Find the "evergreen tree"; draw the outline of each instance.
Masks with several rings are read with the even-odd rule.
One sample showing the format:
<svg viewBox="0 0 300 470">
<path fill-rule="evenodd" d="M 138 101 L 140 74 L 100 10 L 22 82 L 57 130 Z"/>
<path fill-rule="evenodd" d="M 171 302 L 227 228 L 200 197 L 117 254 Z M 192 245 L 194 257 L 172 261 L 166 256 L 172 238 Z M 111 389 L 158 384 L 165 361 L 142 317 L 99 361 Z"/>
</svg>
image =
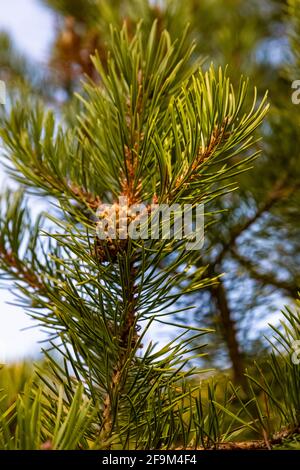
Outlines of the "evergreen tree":
<svg viewBox="0 0 300 470">
<path fill-rule="evenodd" d="M 192 400 L 193 386 L 186 380 L 200 371 L 188 366 L 195 346 L 207 331 L 184 323 L 174 325 L 172 320 L 178 299 L 217 281 L 201 264 L 195 270 L 195 263 L 202 253 L 186 249 L 186 239 L 164 238 L 164 222 L 158 222 L 158 237 L 151 238 L 141 221 L 153 221 L 156 215 L 151 203 L 195 207 L 201 203 L 206 205 L 234 188 L 234 176 L 245 169 L 253 157 L 254 132 L 267 113 L 266 98 L 257 103 L 256 93 L 252 94 L 252 104 L 248 105 L 248 86 L 245 80 L 235 89 L 224 71 L 211 68 L 205 73 L 190 58 L 194 48 L 188 45 L 186 35 L 173 43 L 167 31 L 159 32 L 155 21 L 148 36 L 141 23 L 133 36 L 125 25 L 120 33 L 112 28 L 109 54 L 104 64 L 96 54 L 93 61 L 100 80 L 87 82 L 81 96 L 82 108 L 74 125 L 58 124 L 54 114 L 31 96 L 16 98 L 2 119 L 1 131 L 7 173 L 24 187 L 15 193 L 9 189 L 3 196 L 0 245 L 2 278 L 14 281 L 20 303 L 37 322 L 49 331 L 49 346 L 44 352 L 49 362 L 48 371 L 39 373 L 44 389 L 38 385 L 14 406 L 16 410 L 7 423 L 5 413 L 2 425 L 3 447 L 29 448 L 43 446 L 54 448 L 88 447 L 90 442 L 97 448 L 150 448 L 171 447 L 181 438 L 187 446 L 190 436 L 182 417 L 190 407 L 185 398 Z M 167 345 L 158 350 L 146 335 L 150 327 L 158 328 L 161 323 L 179 327 L 183 332 Z M 25 417 L 42 413 L 41 407 L 45 407 L 43 418 L 39 422 L 41 432 L 16 434 L 13 440 L 6 440 L 12 421 L 24 419 L 25 428 L 30 422 Z M 32 220 L 26 196 L 27 192 L 49 197 L 56 209 Z M 121 214 L 126 228 L 134 227 L 146 236 L 123 238 L 120 227 Z M 129 208 L 139 203 L 144 203 L 145 214 L 125 213 L 119 197 L 124 197 Z M 248 157 L 235 163 L 234 156 L 246 151 Z M 106 237 L 100 237 L 99 232 L 104 219 Z M 211 215 L 206 213 L 206 231 L 211 223 Z M 120 217 L 115 222 L 112 207 Z M 192 306 L 186 305 L 181 310 L 185 312 Z M 116 232 L 115 238 L 110 234 L 113 227 Z"/>
<path fill-rule="evenodd" d="M 240 190 L 212 200 L 209 210 L 218 214 L 219 222 L 206 233 L 207 250 L 199 262 L 201 266 L 210 266 L 210 275 L 220 280 L 197 293 L 189 302 L 201 305 L 193 319 L 193 324 L 216 329 L 218 334 L 210 346 L 209 357 L 215 365 L 222 367 L 230 362 L 236 382 L 242 382 L 245 358 L 266 347 L 262 340 L 265 308 L 270 312 L 286 299 L 290 302 L 296 297 L 299 284 L 299 229 L 296 216 L 299 204 L 298 139 L 297 109 L 291 102 L 291 81 L 298 78 L 287 73 L 288 59 L 291 52 L 288 43 L 293 24 L 296 20 L 297 3 L 291 2 L 289 15 L 284 2 L 273 0 L 246 2 L 241 0 L 223 1 L 171 0 L 156 4 L 146 1 L 90 1 L 48 0 L 43 2 L 58 14 L 58 32 L 51 56 L 50 67 L 57 86 L 65 91 L 68 98 L 64 109 L 71 123 L 75 113 L 68 110 L 68 105 L 74 90 L 80 90 L 82 74 L 86 74 L 97 80 L 89 55 L 97 49 L 105 68 L 108 45 L 110 41 L 109 25 L 114 24 L 119 29 L 125 20 L 130 36 L 141 17 L 145 28 L 149 33 L 153 21 L 156 17 L 158 37 L 166 27 L 173 41 L 189 22 L 187 42 L 195 40 L 195 48 L 190 60 L 191 65 L 200 56 L 208 58 L 202 67 L 206 70 L 211 59 L 216 65 L 229 66 L 228 72 L 234 85 L 238 86 L 241 73 L 249 77 L 258 88 L 258 96 L 262 97 L 268 88 L 272 107 L 260 134 L 264 138 L 255 146 L 264 153 L 250 171 L 236 176 Z M 234 156 L 235 162 L 245 158 L 245 152 Z M 292 53 L 297 40 L 297 31 L 293 35 Z"/>
<path fill-rule="evenodd" d="M 0 372 L 0 449 L 145 449 L 196 448 L 212 449 L 277 448 L 299 449 L 299 306 L 283 311 L 285 321 L 275 331 L 271 354 L 260 358 L 245 371 L 243 352 L 252 352 L 257 343 L 250 345 L 247 336 L 261 306 L 263 316 L 268 315 L 274 294 L 296 299 L 299 285 L 299 220 L 298 121 L 291 83 L 299 78 L 299 0 L 290 0 L 286 9 L 283 1 L 267 0 L 257 2 L 176 0 L 160 2 L 113 0 L 48 0 L 43 2 L 59 14 L 58 31 L 48 69 L 41 72 L 17 51 L 7 34 L 0 35 L 0 78 L 5 80 L 9 94 L 7 106 L 1 112 L 2 161 L 7 172 L 20 186 L 20 190 L 3 190 L 0 220 L 0 266 L 3 285 L 14 286 L 17 302 L 49 335 L 44 351 L 45 361 L 33 370 L 28 365 L 3 368 Z M 206 245 L 199 251 L 187 251 L 187 239 L 163 238 L 166 225 L 160 220 L 156 239 L 150 239 L 146 222 L 157 222 L 154 206 L 158 204 L 177 205 L 178 212 L 188 203 L 195 208 L 204 203 Z M 233 367 L 234 385 L 225 377 L 197 368 L 211 357 L 223 366 L 224 342 Z M 175 339 L 160 347 L 149 340 L 165 324 Z M 30 206 L 42 195 L 48 210 L 34 218 Z M 247 74 L 260 89 L 253 91 L 241 73 Z M 122 229 L 134 229 L 139 236 L 124 238 Z M 264 93 L 268 87 L 272 108 L 268 114 Z M 203 55 L 213 59 L 215 66 L 209 66 Z M 132 209 L 143 202 L 140 214 Z M 171 219 L 171 230 L 176 231 L 175 218 Z M 125 214 L 124 200 L 132 210 Z M 210 330 L 213 325 L 223 342 Z M 262 150 L 262 157 L 253 159 Z"/>
</svg>

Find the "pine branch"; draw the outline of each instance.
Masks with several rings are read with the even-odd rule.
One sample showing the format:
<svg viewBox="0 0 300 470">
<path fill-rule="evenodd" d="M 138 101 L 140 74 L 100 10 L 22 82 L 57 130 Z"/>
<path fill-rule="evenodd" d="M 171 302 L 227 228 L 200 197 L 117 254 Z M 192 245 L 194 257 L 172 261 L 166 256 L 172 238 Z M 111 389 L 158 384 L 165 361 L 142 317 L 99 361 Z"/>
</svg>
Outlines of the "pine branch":
<svg viewBox="0 0 300 470">
<path fill-rule="evenodd" d="M 129 261 L 129 272 L 130 276 L 128 280 L 128 285 L 124 292 L 124 296 L 123 303 L 126 304 L 123 321 L 117 340 L 119 344 L 119 354 L 117 359 L 117 363 L 113 366 L 113 370 L 108 390 L 104 400 L 102 427 L 99 437 L 101 448 L 110 448 L 109 441 L 112 435 L 115 418 L 118 411 L 116 407 L 117 397 L 124 393 L 124 387 L 127 373 L 126 369 L 131 368 L 132 354 L 136 347 L 138 338 L 136 330 L 136 322 L 137 318 L 136 313 L 136 298 L 135 294 L 137 289 L 135 285 L 136 279 L 136 270 L 134 267 L 134 261 Z"/>
<path fill-rule="evenodd" d="M 255 131 L 267 113 L 266 97 L 258 105 L 255 91 L 250 109 L 246 109 L 247 84 L 243 79 L 236 93 L 225 72 L 211 68 L 205 73 L 189 64 L 193 48 L 186 43 L 186 35 L 173 43 L 167 30 L 159 34 L 156 20 L 148 36 L 140 23 L 134 35 L 124 26 L 120 33 L 112 27 L 109 55 L 104 63 L 97 54 L 93 61 L 102 83 L 86 82 L 81 99 L 82 106 L 74 126 L 57 126 L 55 114 L 45 111 L 41 104 L 19 103 L 13 106 L 8 117 L 4 118 L 1 132 L 9 174 L 30 189 L 55 199 L 58 215 L 47 215 L 48 227 L 41 232 L 39 223 L 34 230 L 35 238 L 27 255 L 22 252 L 22 238 L 32 230 L 29 214 L 25 229 L 22 223 L 22 205 L 8 202 L 9 214 L 1 218 L 6 262 L 32 268 L 18 274 L 30 284 L 30 289 L 19 285 L 21 292 L 31 302 L 29 314 L 49 331 L 49 347 L 43 352 L 49 361 L 49 372 L 39 374 L 55 403 L 61 402 L 58 384 L 62 384 L 66 405 L 72 407 L 76 384 L 82 382 L 87 398 L 92 401 L 96 414 L 88 434 L 95 447 L 108 449 L 116 447 L 157 448 L 171 447 L 179 435 L 187 446 L 194 429 L 211 433 L 210 441 L 215 443 L 221 438 L 216 426 L 218 415 L 212 406 L 209 425 L 213 431 L 207 430 L 202 415 L 193 402 L 193 388 L 186 383 L 199 369 L 188 366 L 190 360 L 202 357 L 198 343 L 207 330 L 173 321 L 174 313 L 186 312 L 186 306 L 178 307 L 178 301 L 183 295 L 198 291 L 214 280 L 214 276 L 204 275 L 203 268 L 193 269 L 193 263 L 202 255 L 186 248 L 186 240 L 163 236 L 163 225 L 159 222 L 158 237 L 121 238 L 120 225 L 116 227 L 116 236 L 100 238 L 96 230 L 103 219 L 113 226 L 112 208 L 121 213 L 119 197 L 126 196 L 129 204 L 143 201 L 148 222 L 153 216 L 151 203 L 177 203 L 181 209 L 188 202 L 194 207 L 200 202 L 208 202 L 230 188 L 230 179 L 245 168 L 253 156 L 251 152 Z M 143 348 L 142 343 L 151 326 L 170 325 L 180 331 L 176 338 L 157 350 L 151 342 Z M 45 298 L 40 298 L 38 291 L 30 292 L 38 279 L 46 290 Z M 235 164 L 232 160 L 237 153 L 245 155 L 245 159 Z M 138 217 L 127 216 L 126 224 L 139 221 Z M 166 421 L 172 437 L 165 435 Z M 189 409 L 192 417 L 184 423 Z M 62 361 L 54 359 L 54 351 Z M 41 243 L 42 235 L 48 244 Z M 112 204 L 105 209 L 105 202 Z"/>
</svg>

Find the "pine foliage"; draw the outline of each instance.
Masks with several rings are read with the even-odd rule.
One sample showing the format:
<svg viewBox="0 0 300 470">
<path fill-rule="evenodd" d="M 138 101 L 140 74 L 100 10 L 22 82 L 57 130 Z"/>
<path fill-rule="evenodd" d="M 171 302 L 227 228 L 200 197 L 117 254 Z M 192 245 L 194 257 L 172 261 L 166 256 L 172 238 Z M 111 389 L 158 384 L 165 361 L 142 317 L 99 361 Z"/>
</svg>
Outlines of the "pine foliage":
<svg viewBox="0 0 300 470">
<path fill-rule="evenodd" d="M 3 411 L 0 422 L 0 447 L 4 449 L 169 449 L 178 446 L 212 448 L 235 438 L 246 429 L 262 434 L 266 440 L 265 414 L 274 408 L 283 425 L 299 426 L 299 365 L 291 366 L 286 353 L 272 354 L 270 365 L 272 379 L 278 382 L 280 363 L 286 364 L 286 380 L 280 382 L 285 402 L 280 404 L 268 382 L 249 377 L 249 382 L 262 390 L 270 404 L 263 411 L 251 384 L 253 396 L 246 405 L 234 386 L 227 390 L 221 404 L 217 399 L 217 387 L 208 381 L 206 402 L 197 381 L 204 371 L 193 365 L 203 354 L 202 349 L 210 330 L 188 325 L 186 320 L 192 305 L 181 300 L 217 281 L 200 261 L 203 252 L 186 249 L 186 240 L 162 237 L 163 225 L 159 226 L 159 237 L 131 239 L 99 239 L 97 229 L 106 204 L 111 203 L 120 212 L 119 197 L 126 198 L 130 206 L 141 203 L 145 206 L 147 220 L 152 220 L 151 204 L 204 205 L 235 189 L 235 176 L 246 170 L 257 155 L 257 130 L 267 114 L 266 96 L 260 100 L 242 76 L 238 86 L 232 84 L 226 69 L 210 67 L 206 72 L 191 57 L 194 52 L 186 33 L 174 42 L 166 30 L 160 31 L 155 20 L 151 29 L 140 23 L 134 35 L 125 24 L 121 31 L 111 28 L 108 56 L 103 60 L 98 53 L 93 58 L 95 80 L 87 80 L 75 106 L 76 120 L 74 126 L 64 122 L 42 102 L 30 95 L 12 98 L 10 110 L 1 120 L 1 134 L 6 172 L 23 187 L 15 192 L 9 189 L 2 195 L 0 222 L 0 264 L 2 280 L 12 282 L 18 303 L 50 335 L 44 351 L 47 365 L 36 369 L 36 374 L 16 400 Z M 148 339 L 163 323 L 181 332 L 166 345 L 159 347 Z M 285 334 L 275 331 L 287 350 L 299 324 L 299 318 L 289 311 Z M 34 218 L 30 209 L 32 195 L 43 197 L 50 209 Z M 213 214 L 205 213 L 205 230 L 209 230 Z M 237 399 L 241 406 L 238 412 L 230 406 Z M 88 11 L 91 2 L 83 2 Z M 174 320 L 174 313 L 184 321 Z M 293 400 L 288 402 L 292 388 Z"/>
</svg>

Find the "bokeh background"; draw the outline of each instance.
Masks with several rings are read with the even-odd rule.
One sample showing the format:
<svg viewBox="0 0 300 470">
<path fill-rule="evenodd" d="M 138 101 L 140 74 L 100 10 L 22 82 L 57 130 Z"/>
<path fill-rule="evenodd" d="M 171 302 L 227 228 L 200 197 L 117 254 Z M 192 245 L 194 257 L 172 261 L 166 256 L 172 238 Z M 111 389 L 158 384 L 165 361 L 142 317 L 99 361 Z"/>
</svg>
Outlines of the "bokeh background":
<svg viewBox="0 0 300 470">
<path fill-rule="evenodd" d="M 299 25 L 295 12 L 300 6 L 299 1 L 255 0 L 248 2 L 237 0 L 167 0 L 163 1 L 127 0 L 11 0 L 1 3 L 0 28 L 3 32 L 0 45 L 0 77 L 6 81 L 9 90 L 19 86 L 27 86 L 71 121 L 72 116 L 68 116 L 68 104 L 74 100 L 73 91 L 80 91 L 82 78 L 86 75 L 96 79 L 89 57 L 97 49 L 101 57 L 105 58 L 110 23 L 120 28 L 124 20 L 132 32 L 141 17 L 148 26 L 156 17 L 160 29 L 168 28 L 172 38 L 178 37 L 190 22 L 188 40 L 196 42 L 194 58 L 202 57 L 204 69 L 212 62 L 216 65 L 228 66 L 228 72 L 237 87 L 241 73 L 249 78 L 249 88 L 256 88 L 261 98 L 268 89 L 271 110 L 265 123 L 257 136 L 261 139 L 256 145 L 261 154 L 251 170 L 237 177 L 238 191 L 226 196 L 214 208 L 217 222 L 207 234 L 202 263 L 210 266 L 210 275 L 224 274 L 217 288 L 209 288 L 184 301 L 196 306 L 193 313 L 183 319 L 187 322 L 215 328 L 216 334 L 208 347 L 210 361 L 219 366 L 232 365 L 237 376 L 242 369 L 242 363 L 266 351 L 268 345 L 264 338 L 268 323 L 278 324 L 281 308 L 286 304 L 294 304 L 300 284 L 300 225 L 299 208 L 300 166 L 299 107 L 291 102 L 293 80 L 298 79 L 299 45 Z M 0 341 L 7 354 L 7 360 L 37 355 L 40 347 L 37 342 L 45 337 L 37 328 L 20 331 L 34 324 L 19 307 L 7 304 L 14 298 L 7 286 L 0 294 Z M 165 329 L 156 338 L 164 342 L 171 333 Z M 1 187 L 8 182 L 2 171 Z M 246 155 L 236 155 L 237 160 Z"/>
<path fill-rule="evenodd" d="M 53 13 L 47 9 L 38 0 L 10 0 L 12 1 L 1 2 L 0 11 L 0 30 L 7 33 L 12 39 L 18 51 L 22 54 L 38 63 L 41 68 L 46 67 L 52 42 L 55 36 L 55 18 Z M 7 288 L 0 291 L 0 342 L 2 354 L 8 362 L 30 356 L 33 357 L 37 355 L 40 349 L 39 342 L 45 336 L 36 328 L 31 328 L 32 322 L 22 309 L 10 304 L 14 299 L 14 297 Z M 0 187 L 3 188 L 6 182 L 6 177 L 2 169 L 0 171 Z M 29 326 L 30 330 L 26 330 Z"/>
</svg>

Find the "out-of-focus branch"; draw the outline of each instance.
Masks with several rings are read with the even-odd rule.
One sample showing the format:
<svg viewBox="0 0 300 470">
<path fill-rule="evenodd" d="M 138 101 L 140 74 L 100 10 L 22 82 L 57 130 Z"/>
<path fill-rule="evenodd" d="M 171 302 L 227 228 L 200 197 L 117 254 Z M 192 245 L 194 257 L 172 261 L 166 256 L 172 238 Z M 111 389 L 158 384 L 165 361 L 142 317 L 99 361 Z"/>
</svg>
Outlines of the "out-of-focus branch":
<svg viewBox="0 0 300 470">
<path fill-rule="evenodd" d="M 38 294 L 45 295 L 47 291 L 44 284 L 38 275 L 32 270 L 26 266 L 19 260 L 15 256 L 12 252 L 6 251 L 0 244 L 0 251 L 1 269 L 6 271 L 6 272 L 17 280 L 26 283 L 30 287 L 35 290 Z"/>
<path fill-rule="evenodd" d="M 252 278 L 266 285 L 270 285 L 275 287 L 287 293 L 290 297 L 295 298 L 298 296 L 299 289 L 299 285 L 296 281 L 295 283 L 279 279 L 275 276 L 273 272 L 263 272 L 259 271 L 253 263 L 245 257 L 240 254 L 236 249 L 231 249 L 230 251 L 234 259 L 235 259 L 245 268 Z"/>
<path fill-rule="evenodd" d="M 268 195 L 263 203 L 257 210 L 254 215 L 246 220 L 243 224 L 239 224 L 234 227 L 231 231 L 228 241 L 223 244 L 223 247 L 213 264 L 217 266 L 221 263 L 224 257 L 234 246 L 238 238 L 257 221 L 260 217 L 271 209 L 276 203 L 292 194 L 298 189 L 300 185 L 295 184 L 291 186 L 287 186 L 289 176 L 290 175 L 286 174 L 276 181 Z"/>
</svg>

